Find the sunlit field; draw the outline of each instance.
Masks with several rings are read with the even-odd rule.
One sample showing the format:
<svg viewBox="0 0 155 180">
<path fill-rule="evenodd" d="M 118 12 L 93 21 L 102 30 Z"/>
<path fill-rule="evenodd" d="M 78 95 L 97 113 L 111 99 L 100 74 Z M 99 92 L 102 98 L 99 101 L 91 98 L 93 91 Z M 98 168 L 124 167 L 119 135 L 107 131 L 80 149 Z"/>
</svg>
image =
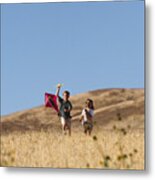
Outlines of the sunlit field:
<svg viewBox="0 0 155 180">
<path fill-rule="evenodd" d="M 62 134 L 55 132 L 46 131 L 34 132 L 27 132 L 23 134 L 19 133 L 15 133 L 8 135 L 2 137 L 2 144 L 1 146 L 2 150 L 1 154 L 2 162 L 2 166 L 8 166 L 31 167 L 43 167 L 66 168 L 102 168 L 100 169 L 106 168 L 117 169 L 115 168 L 124 169 L 144 169 L 144 134 L 142 130 L 134 131 L 130 131 L 125 135 L 121 132 L 104 130 L 100 129 L 95 129 L 91 137 L 87 136 L 81 132 L 73 132 L 71 137 L 62 135 Z"/>
</svg>

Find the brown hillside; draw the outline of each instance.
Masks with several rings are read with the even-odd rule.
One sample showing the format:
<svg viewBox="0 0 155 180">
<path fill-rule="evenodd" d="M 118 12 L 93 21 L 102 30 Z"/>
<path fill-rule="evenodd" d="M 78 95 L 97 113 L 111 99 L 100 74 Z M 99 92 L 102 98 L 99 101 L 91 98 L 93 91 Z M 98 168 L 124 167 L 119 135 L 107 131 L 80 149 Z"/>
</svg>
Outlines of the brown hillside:
<svg viewBox="0 0 155 180">
<path fill-rule="evenodd" d="M 139 129 L 144 128 L 144 89 L 107 89 L 103 90 L 98 90 L 76 95 L 71 97 L 70 99 L 73 105 L 72 117 L 72 123 L 73 127 L 76 131 L 80 125 L 78 120 L 85 101 L 88 97 L 94 100 L 95 108 L 95 115 L 94 119 L 95 123 L 99 126 L 103 126 L 104 129 L 111 129 L 116 122 L 114 122 L 118 119 L 118 115 L 122 116 L 121 117 L 121 124 L 127 124 L 127 123 L 131 125 L 132 129 L 139 128 Z M 61 131 L 60 123 L 56 113 L 50 108 L 45 108 L 44 106 L 40 106 L 29 110 L 19 112 L 9 115 L 1 117 L 1 124 L 2 128 L 1 129 L 2 133 L 10 133 L 14 131 L 18 131 L 22 132 L 29 131 L 40 131 L 40 129 L 47 129 Z"/>
</svg>

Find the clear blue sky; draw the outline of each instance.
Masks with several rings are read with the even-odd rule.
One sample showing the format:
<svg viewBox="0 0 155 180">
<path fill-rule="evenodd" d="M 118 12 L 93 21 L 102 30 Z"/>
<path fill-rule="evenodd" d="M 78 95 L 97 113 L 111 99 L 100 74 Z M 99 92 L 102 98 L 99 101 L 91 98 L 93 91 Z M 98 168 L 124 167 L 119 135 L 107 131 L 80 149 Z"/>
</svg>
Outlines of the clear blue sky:
<svg viewBox="0 0 155 180">
<path fill-rule="evenodd" d="M 65 83 L 62 92 L 65 88 L 70 91 L 72 95 L 91 90 L 105 88 L 144 88 L 144 1 L 129 1 L 127 2 L 105 2 L 61 3 L 24 4 L 7 4 L 1 5 L 1 115 L 3 115 L 44 104 L 44 92 L 48 92 L 55 93 L 55 85 L 60 82 Z"/>
</svg>

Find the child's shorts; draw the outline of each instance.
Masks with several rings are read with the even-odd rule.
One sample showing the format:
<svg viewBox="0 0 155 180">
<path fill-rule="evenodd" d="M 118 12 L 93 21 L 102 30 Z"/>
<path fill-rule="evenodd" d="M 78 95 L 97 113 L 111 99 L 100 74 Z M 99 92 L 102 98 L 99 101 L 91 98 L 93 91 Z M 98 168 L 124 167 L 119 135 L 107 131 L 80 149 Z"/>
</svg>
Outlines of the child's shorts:
<svg viewBox="0 0 155 180">
<path fill-rule="evenodd" d="M 66 119 L 63 117 L 61 117 L 61 123 L 63 126 L 66 125 L 68 125 L 66 126 L 70 128 L 71 126 L 71 118 Z"/>
<path fill-rule="evenodd" d="M 85 121 L 87 122 L 84 122 L 83 127 L 84 125 L 84 130 L 92 130 L 93 128 L 93 124 L 89 122 Z"/>
</svg>

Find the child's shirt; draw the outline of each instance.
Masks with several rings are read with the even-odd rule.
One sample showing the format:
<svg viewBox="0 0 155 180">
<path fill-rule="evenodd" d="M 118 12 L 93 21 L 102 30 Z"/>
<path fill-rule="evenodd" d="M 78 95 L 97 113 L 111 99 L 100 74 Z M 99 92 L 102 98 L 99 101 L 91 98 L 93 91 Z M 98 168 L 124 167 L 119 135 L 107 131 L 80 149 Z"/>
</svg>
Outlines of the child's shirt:
<svg viewBox="0 0 155 180">
<path fill-rule="evenodd" d="M 65 117 L 63 118 L 67 119 L 71 117 L 70 115 L 70 112 L 72 109 L 72 105 L 70 101 L 68 100 L 69 101 L 65 101 L 59 96 L 58 95 L 58 100 L 60 104 L 60 109 L 59 107 L 60 112 L 60 116 Z M 66 109 L 70 111 L 68 112 L 65 112 L 64 110 Z"/>
<path fill-rule="evenodd" d="M 84 108 L 82 111 L 82 114 L 81 114 L 83 117 L 82 124 L 85 122 L 89 121 L 87 118 L 87 116 Z M 93 117 L 94 115 L 94 110 L 92 109 L 88 109 L 90 110 L 87 110 L 89 114 Z"/>
</svg>

